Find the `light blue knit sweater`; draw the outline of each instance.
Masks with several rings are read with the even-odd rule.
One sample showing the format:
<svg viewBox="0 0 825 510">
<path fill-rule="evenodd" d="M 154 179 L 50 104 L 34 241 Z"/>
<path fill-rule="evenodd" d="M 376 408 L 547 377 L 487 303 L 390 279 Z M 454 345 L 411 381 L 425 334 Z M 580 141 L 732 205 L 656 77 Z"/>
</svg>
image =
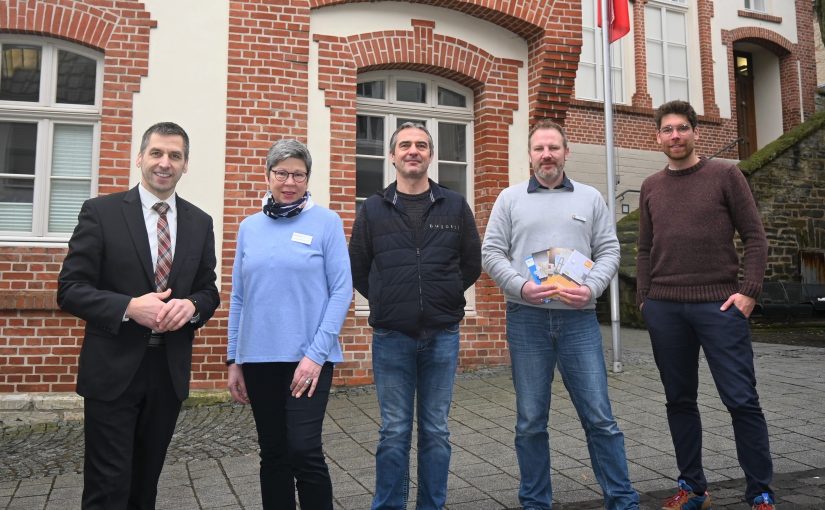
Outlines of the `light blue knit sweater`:
<svg viewBox="0 0 825 510">
<path fill-rule="evenodd" d="M 337 362 L 343 359 L 338 336 L 352 299 L 352 285 L 348 252 L 341 219 L 337 214 L 321 206 L 311 205 L 295 217 L 274 220 L 261 212 L 246 218 L 240 225 L 233 269 L 228 331 L 228 358 L 239 364 L 250 362 L 299 362 L 305 355 L 320 365 L 326 361 Z"/>
</svg>

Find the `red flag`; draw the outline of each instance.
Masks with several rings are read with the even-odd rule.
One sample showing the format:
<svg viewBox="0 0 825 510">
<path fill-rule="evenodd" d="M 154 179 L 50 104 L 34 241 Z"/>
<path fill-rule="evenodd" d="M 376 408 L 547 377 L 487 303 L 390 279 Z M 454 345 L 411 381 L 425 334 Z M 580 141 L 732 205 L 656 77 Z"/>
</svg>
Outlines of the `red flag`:
<svg viewBox="0 0 825 510">
<path fill-rule="evenodd" d="M 608 18 L 610 19 L 609 34 L 609 42 L 612 43 L 622 37 L 629 33 L 630 27 L 630 23 L 628 7 L 628 0 L 609 0 L 608 9 Z M 602 27 L 601 0 L 597 1 L 597 12 L 596 16 L 598 21 L 597 26 Z"/>
</svg>

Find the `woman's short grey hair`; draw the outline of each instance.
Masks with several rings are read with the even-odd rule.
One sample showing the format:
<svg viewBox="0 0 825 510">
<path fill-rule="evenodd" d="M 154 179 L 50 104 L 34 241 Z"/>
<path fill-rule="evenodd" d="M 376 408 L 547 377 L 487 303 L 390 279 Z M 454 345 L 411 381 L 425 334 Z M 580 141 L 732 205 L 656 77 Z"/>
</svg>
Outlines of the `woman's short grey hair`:
<svg viewBox="0 0 825 510">
<path fill-rule="evenodd" d="M 310 153 L 306 145 L 295 139 L 282 139 L 272 145 L 269 150 L 266 161 L 266 167 L 267 175 L 273 166 L 286 159 L 291 158 L 296 158 L 302 160 L 305 164 L 307 173 L 311 173 L 312 159 Z"/>
</svg>

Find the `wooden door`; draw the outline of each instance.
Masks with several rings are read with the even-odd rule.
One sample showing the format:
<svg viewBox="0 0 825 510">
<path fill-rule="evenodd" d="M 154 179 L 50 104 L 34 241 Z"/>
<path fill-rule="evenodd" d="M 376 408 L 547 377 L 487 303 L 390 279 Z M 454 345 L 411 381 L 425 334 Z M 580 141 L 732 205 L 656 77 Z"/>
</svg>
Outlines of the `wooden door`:
<svg viewBox="0 0 825 510">
<path fill-rule="evenodd" d="M 753 65 L 752 54 L 743 52 L 734 52 L 735 70 L 735 89 L 737 105 L 737 121 L 738 135 L 742 140 L 739 145 L 739 158 L 743 160 L 747 158 L 755 152 L 757 148 Z"/>
</svg>

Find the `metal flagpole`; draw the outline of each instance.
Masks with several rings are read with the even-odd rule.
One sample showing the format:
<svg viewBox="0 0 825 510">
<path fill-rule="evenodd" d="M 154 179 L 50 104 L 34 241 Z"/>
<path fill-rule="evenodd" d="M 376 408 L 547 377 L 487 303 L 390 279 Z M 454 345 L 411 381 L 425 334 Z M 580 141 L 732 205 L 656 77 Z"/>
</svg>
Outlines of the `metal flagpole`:
<svg viewBox="0 0 825 510">
<path fill-rule="evenodd" d="M 610 215 L 614 223 L 616 216 L 615 198 L 616 192 L 616 186 L 614 154 L 614 142 L 612 96 L 612 85 L 609 36 L 610 29 L 609 4 L 614 0 L 602 0 L 600 13 L 602 30 L 603 82 L 604 97 L 605 143 L 607 174 L 607 202 Z M 619 296 L 619 283 L 618 274 L 614 274 L 610 284 L 610 304 L 612 335 L 613 363 L 613 373 L 621 373 L 623 369 L 621 358 L 621 346 Z"/>
</svg>

